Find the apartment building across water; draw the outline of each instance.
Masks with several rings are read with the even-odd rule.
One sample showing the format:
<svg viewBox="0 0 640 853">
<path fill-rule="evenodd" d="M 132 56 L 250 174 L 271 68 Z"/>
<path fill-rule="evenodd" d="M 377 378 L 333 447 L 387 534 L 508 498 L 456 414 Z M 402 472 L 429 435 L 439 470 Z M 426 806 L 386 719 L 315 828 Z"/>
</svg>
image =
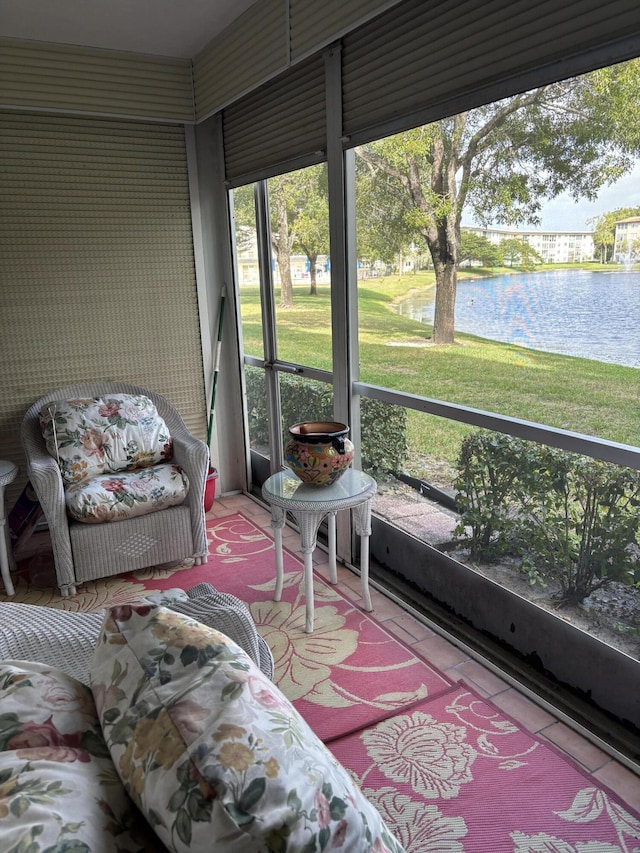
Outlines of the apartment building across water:
<svg viewBox="0 0 640 853">
<path fill-rule="evenodd" d="M 462 230 L 482 236 L 492 243 L 499 244 L 504 240 L 511 239 L 520 239 L 527 243 L 542 259 L 543 263 L 572 263 L 587 262 L 595 260 L 595 248 L 593 240 L 593 231 L 555 231 L 525 230 L 513 228 L 509 228 L 470 226 L 463 226 Z"/>
</svg>

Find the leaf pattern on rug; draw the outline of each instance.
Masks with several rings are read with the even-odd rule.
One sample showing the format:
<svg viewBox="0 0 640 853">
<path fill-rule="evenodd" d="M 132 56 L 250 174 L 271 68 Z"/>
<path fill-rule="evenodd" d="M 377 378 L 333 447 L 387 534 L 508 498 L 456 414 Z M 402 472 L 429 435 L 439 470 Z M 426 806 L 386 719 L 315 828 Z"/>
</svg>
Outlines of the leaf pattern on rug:
<svg viewBox="0 0 640 853">
<path fill-rule="evenodd" d="M 531 836 L 515 831 L 511 836 L 514 842 L 514 853 L 623 853 L 623 849 L 616 845 L 595 841 L 579 843 L 575 846 L 552 835 L 545 833 L 540 833 Z"/>
<path fill-rule="evenodd" d="M 284 602 L 265 601 L 251 604 L 251 613 L 262 635 L 271 649 L 275 664 L 275 679 L 280 688 L 291 701 L 304 697 L 310 699 L 314 695 L 324 695 L 324 700 L 319 704 L 326 704 L 329 697 L 326 688 L 331 681 L 332 668 L 353 654 L 357 649 L 358 637 L 356 632 L 345 627 L 345 618 L 333 607 L 323 607 L 312 634 L 307 634 L 302 630 L 305 623 L 305 607 Z M 331 704 L 335 707 L 351 704 L 335 694 Z"/>
<path fill-rule="evenodd" d="M 377 789 L 364 787 L 362 792 L 377 808 L 385 821 L 394 826 L 396 836 L 406 851 L 420 851 L 424 853 L 464 853 L 464 845 L 458 840 L 467 836 L 467 828 L 463 817 L 446 817 L 436 805 L 426 803 L 422 800 L 413 798 L 391 787 L 384 787 Z"/>
<path fill-rule="evenodd" d="M 314 600 L 318 602 L 336 602 L 344 599 L 328 585 L 314 578 Z M 301 583 L 302 579 L 301 570 L 293 572 L 283 572 L 283 589 L 297 588 L 299 593 L 298 598 L 299 603 L 303 598 L 303 593 L 301 589 Z M 269 581 L 262 584 L 248 584 L 249 588 L 256 591 L 271 593 L 272 595 L 274 588 L 274 579 L 269 579 Z"/>
<path fill-rule="evenodd" d="M 580 790 L 576 795 L 570 807 L 565 811 L 557 811 L 558 816 L 565 820 L 575 823 L 588 823 L 597 820 L 601 815 L 606 814 L 615 828 L 621 843 L 620 849 L 625 851 L 629 850 L 624 840 L 625 836 L 640 842 L 640 821 L 612 799 L 603 791 L 595 787 L 587 787 Z M 639 845 L 634 845 L 633 851 L 640 849 Z"/>
<path fill-rule="evenodd" d="M 274 545 L 272 540 L 261 530 L 241 516 L 232 516 L 225 518 L 217 519 L 214 526 L 207 526 L 207 533 L 210 554 L 221 557 L 223 562 L 241 562 L 247 560 L 256 555 L 273 549 Z"/>
</svg>

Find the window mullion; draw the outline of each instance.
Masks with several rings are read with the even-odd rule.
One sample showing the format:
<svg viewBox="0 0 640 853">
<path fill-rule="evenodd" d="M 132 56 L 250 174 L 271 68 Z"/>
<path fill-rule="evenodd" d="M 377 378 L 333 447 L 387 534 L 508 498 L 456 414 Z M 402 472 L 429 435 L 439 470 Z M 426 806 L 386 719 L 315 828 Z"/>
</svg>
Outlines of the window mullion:
<svg viewBox="0 0 640 853">
<path fill-rule="evenodd" d="M 274 292 L 271 257 L 271 243 L 268 188 L 266 180 L 254 184 L 254 190 L 261 300 L 262 325 L 264 338 L 265 374 L 271 470 L 272 474 L 282 469 L 283 462 L 281 428 L 281 410 L 278 375 L 271 366 L 277 359 L 277 346 Z"/>
<path fill-rule="evenodd" d="M 334 413 L 336 420 L 350 424 L 357 451 L 359 451 L 359 427 L 354 425 L 355 414 L 352 408 L 353 359 L 352 350 L 357 337 L 355 305 L 349 287 L 351 263 L 348 234 L 355 234 L 355 219 L 350 223 L 347 202 L 345 157 L 342 145 L 341 47 L 336 44 L 325 53 L 326 93 L 326 112 L 331 280 L 332 320 L 332 346 Z M 349 513 L 341 513 L 337 520 L 337 554 L 346 561 L 351 563 L 353 544 Z M 352 193 L 352 213 L 355 208 L 355 199 Z"/>
</svg>

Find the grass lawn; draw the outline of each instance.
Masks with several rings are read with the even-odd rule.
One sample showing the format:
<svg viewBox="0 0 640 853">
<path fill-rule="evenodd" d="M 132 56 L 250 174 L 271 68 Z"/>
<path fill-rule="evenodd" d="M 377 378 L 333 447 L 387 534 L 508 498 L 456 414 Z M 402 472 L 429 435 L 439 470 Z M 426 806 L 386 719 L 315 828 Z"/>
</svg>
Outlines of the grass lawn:
<svg viewBox="0 0 640 853">
<path fill-rule="evenodd" d="M 433 346 L 430 342 L 431 326 L 400 316 L 394 308 L 395 303 L 413 291 L 427 292 L 434 287 L 433 273 L 359 281 L 360 379 L 365 382 L 472 407 L 636 446 L 640 445 L 640 372 L 634 368 L 536 351 L 459 333 L 453 346 Z M 317 296 L 309 296 L 307 284 L 294 287 L 294 308 L 277 310 L 279 358 L 331 371 L 330 287 L 319 285 Z M 414 412 L 409 412 L 409 440 L 413 451 L 432 460 L 455 461 L 462 436 L 472 427 Z M 244 286 L 240 289 L 245 352 L 258 356 L 263 355 L 258 287 Z M 488 271 L 464 271 L 460 276 L 487 275 Z M 491 270 L 492 276 L 504 271 Z"/>
</svg>

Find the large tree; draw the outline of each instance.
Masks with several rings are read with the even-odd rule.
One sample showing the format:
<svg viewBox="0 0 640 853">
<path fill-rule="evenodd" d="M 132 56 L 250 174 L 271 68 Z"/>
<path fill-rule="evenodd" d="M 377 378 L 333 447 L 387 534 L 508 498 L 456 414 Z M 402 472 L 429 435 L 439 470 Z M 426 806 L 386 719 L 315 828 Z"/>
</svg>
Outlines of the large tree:
<svg viewBox="0 0 640 853">
<path fill-rule="evenodd" d="M 295 211 L 295 247 L 301 249 L 307 258 L 310 272 L 310 295 L 317 295 L 317 277 L 316 272 L 318 255 L 329 254 L 329 224 L 327 164 L 323 163 L 295 174 L 300 175 L 300 181 L 298 186 L 299 198 Z"/>
<path fill-rule="evenodd" d="M 488 268 L 500 266 L 503 262 L 504 258 L 499 245 L 490 241 L 484 236 L 471 232 L 462 230 L 458 256 L 459 264 L 466 261 L 479 263 L 483 266 Z"/>
<path fill-rule="evenodd" d="M 612 261 L 615 241 L 616 222 L 631 217 L 640 216 L 640 208 L 636 207 L 627 207 L 623 208 L 619 208 L 588 220 L 588 223 L 594 228 L 593 239 L 596 250 L 600 255 L 600 260 L 602 264 Z"/>
<path fill-rule="evenodd" d="M 356 193 L 357 255 L 359 260 L 371 268 L 375 262 L 380 261 L 389 266 L 393 266 L 404 251 L 413 241 L 420 240 L 420 236 L 406 215 L 406 204 L 403 188 L 391 177 L 382 173 L 378 173 L 374 182 L 361 160 L 356 160 Z"/>
<path fill-rule="evenodd" d="M 268 195 L 270 218 L 271 246 L 280 276 L 280 306 L 287 308 L 293 306 L 293 284 L 291 272 L 291 256 L 294 251 L 302 251 L 308 258 L 311 269 L 311 292 L 315 294 L 315 271 L 318 254 L 328 253 L 329 245 L 326 163 L 304 169 L 276 176 L 268 180 Z M 256 227 L 253 185 L 247 185 L 234 190 L 233 195 L 236 240 L 239 251 L 250 247 L 255 240 Z"/>
<path fill-rule="evenodd" d="M 536 263 L 542 263 L 542 258 L 525 239 L 514 237 L 502 240 L 500 244 L 500 250 L 504 259 L 504 263 L 512 267 L 516 264 L 527 269 L 533 269 Z"/>
<path fill-rule="evenodd" d="M 454 342 L 455 302 L 462 212 L 468 208 L 478 224 L 537 224 L 542 201 L 568 191 L 576 198 L 596 199 L 598 190 L 630 171 L 640 150 L 640 59 L 535 89 L 401 134 L 361 146 L 356 152 L 368 166 L 372 186 L 392 180 L 402 191 L 405 221 L 422 236 L 432 257 L 437 281 L 434 318 L 433 342 L 440 345 Z"/>
<path fill-rule="evenodd" d="M 273 177 L 269 182 L 269 202 L 271 221 L 271 242 L 279 272 L 281 285 L 280 302 L 281 307 L 288 308 L 293 307 L 293 285 L 291 273 L 291 256 L 295 238 L 295 233 L 292 227 L 290 212 L 295 208 L 295 200 L 297 193 L 295 173 L 289 173 Z"/>
<path fill-rule="evenodd" d="M 311 266 L 312 282 L 311 291 L 315 292 L 315 267 L 318 254 L 328 252 L 328 204 L 326 174 L 326 165 L 322 164 L 273 177 L 269 181 L 269 203 L 271 215 L 271 239 L 281 280 L 280 307 L 287 308 L 293 307 L 293 290 L 291 274 L 291 254 L 297 248 L 304 252 Z"/>
</svg>

